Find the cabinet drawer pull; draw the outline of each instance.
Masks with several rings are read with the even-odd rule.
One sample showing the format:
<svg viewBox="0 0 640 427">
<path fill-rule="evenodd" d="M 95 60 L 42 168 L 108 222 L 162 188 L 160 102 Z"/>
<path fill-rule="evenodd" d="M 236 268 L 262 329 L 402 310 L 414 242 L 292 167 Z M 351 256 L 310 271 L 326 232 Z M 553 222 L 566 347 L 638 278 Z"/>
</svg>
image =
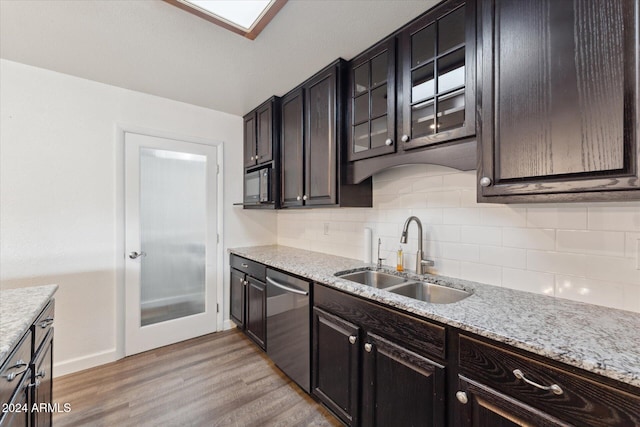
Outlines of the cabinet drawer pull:
<svg viewBox="0 0 640 427">
<path fill-rule="evenodd" d="M 468 403 L 468 399 L 467 394 L 463 391 L 460 391 L 456 392 L 456 397 L 459 402 L 463 404 L 467 404 Z"/>
<path fill-rule="evenodd" d="M 241 266 L 244 268 L 248 268 L 249 266 L 249 265 L 245 263 L 241 263 Z"/>
<path fill-rule="evenodd" d="M 351 344 L 355 344 L 357 340 L 357 337 L 355 335 L 351 335 L 350 337 L 349 335 L 349 341 Z"/>
<path fill-rule="evenodd" d="M 36 388 L 37 388 L 41 385 L 41 381 L 40 380 L 36 380 L 35 383 L 31 383 L 26 387 L 33 388 L 31 387 Z"/>
<path fill-rule="evenodd" d="M 373 348 L 372 344 L 368 343 L 367 342 L 364 346 L 365 351 L 370 353 L 371 352 Z"/>
<path fill-rule="evenodd" d="M 6 369 L 14 369 L 24 367 L 24 369 L 20 371 L 8 373 L 6 376 L 7 381 L 9 382 L 13 381 L 16 377 L 17 376 L 22 374 L 28 370 L 29 368 L 28 363 L 27 363 L 20 359 L 12 366 Z"/>
<path fill-rule="evenodd" d="M 526 378 L 522 371 L 518 369 L 514 369 L 513 373 L 517 379 L 521 379 L 526 383 L 540 389 L 545 390 L 551 390 L 554 394 L 559 395 L 563 394 L 563 390 L 557 384 L 553 384 L 550 386 L 544 386 L 534 382 Z"/>
<path fill-rule="evenodd" d="M 49 317 L 45 319 L 38 325 L 43 329 L 44 329 L 53 324 L 54 320 L 52 317 Z"/>
</svg>

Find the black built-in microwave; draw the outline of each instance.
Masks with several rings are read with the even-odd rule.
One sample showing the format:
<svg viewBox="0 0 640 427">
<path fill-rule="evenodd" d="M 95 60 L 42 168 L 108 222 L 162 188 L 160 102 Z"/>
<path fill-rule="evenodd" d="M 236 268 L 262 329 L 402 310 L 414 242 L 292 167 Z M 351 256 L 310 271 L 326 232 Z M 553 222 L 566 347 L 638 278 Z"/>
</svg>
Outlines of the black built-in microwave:
<svg viewBox="0 0 640 427">
<path fill-rule="evenodd" d="M 251 172 L 245 173 L 244 194 L 244 203 L 245 205 L 274 203 L 271 190 L 272 168 L 270 167 L 266 167 Z"/>
</svg>

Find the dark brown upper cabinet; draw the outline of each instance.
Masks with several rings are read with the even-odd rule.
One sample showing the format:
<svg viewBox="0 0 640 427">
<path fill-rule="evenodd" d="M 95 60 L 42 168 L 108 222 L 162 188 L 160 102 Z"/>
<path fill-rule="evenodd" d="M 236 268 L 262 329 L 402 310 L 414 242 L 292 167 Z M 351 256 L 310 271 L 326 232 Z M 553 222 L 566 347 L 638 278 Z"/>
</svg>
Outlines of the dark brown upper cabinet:
<svg viewBox="0 0 640 427">
<path fill-rule="evenodd" d="M 273 161 L 274 155 L 274 147 L 278 140 L 279 134 L 279 122 L 277 114 L 279 103 L 279 97 L 272 97 L 244 117 L 244 164 L 245 168 L 250 168 L 257 165 L 262 165 Z"/>
<path fill-rule="evenodd" d="M 403 150 L 426 146 L 473 136 L 476 132 L 475 119 L 475 50 L 476 44 L 475 21 L 475 0 L 451 0 L 443 3 L 407 26 L 399 34 L 400 51 L 399 62 L 399 78 L 401 83 L 398 99 L 398 133 Z"/>
<path fill-rule="evenodd" d="M 371 207 L 372 203 L 372 187 L 370 179 L 357 185 L 345 185 L 342 161 L 343 133 L 344 79 L 345 61 L 339 59 L 284 96 L 281 108 L 281 133 L 282 137 L 280 207 L 349 206 Z"/>
<path fill-rule="evenodd" d="M 640 198 L 638 115 L 639 96 L 638 43 L 639 2 L 635 0 L 569 1 L 542 0 L 530 2 L 514 0 L 482 0 L 479 9 L 478 63 L 482 65 L 479 137 L 478 201 L 506 203 L 560 201 L 623 200 Z"/>
<path fill-rule="evenodd" d="M 354 58 L 349 64 L 348 115 L 349 126 L 348 131 L 348 160 L 352 161 L 396 152 L 395 129 L 395 96 L 396 92 L 395 75 L 396 39 L 394 35 Z"/>
</svg>

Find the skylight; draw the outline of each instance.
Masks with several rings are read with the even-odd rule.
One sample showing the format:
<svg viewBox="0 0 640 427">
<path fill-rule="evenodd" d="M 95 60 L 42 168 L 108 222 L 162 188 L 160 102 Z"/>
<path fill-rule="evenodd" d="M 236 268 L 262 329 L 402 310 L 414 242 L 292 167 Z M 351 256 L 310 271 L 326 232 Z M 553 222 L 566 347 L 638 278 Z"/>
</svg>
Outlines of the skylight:
<svg viewBox="0 0 640 427">
<path fill-rule="evenodd" d="M 165 0 L 166 2 L 239 34 L 240 34 L 253 40 L 267 24 L 284 5 L 287 0 Z"/>
</svg>

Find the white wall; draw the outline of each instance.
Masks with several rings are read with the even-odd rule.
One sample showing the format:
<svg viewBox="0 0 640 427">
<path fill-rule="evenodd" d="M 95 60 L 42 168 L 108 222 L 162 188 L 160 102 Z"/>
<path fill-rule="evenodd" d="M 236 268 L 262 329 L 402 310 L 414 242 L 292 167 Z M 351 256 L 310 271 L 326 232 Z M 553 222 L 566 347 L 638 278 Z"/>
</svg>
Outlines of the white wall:
<svg viewBox="0 0 640 427">
<path fill-rule="evenodd" d="M 640 270 L 636 268 L 640 238 L 640 202 L 576 204 L 550 204 L 512 205 L 480 204 L 476 202 L 476 171 L 463 172 L 432 165 L 413 165 L 389 169 L 374 176 L 374 207 L 370 209 L 326 209 L 279 211 L 278 216 L 278 244 L 363 259 L 363 227 L 373 228 L 374 243 L 381 237 L 385 265 L 395 265 L 402 227 L 408 216 L 415 215 L 421 219 L 426 235 L 425 256 L 436 261 L 434 273 L 617 308 L 640 312 Z M 405 265 L 415 270 L 415 252 L 417 248 L 417 228 L 411 223 L 409 232 L 410 242 L 405 247 Z M 324 232 L 325 224 L 330 228 L 327 236 Z"/>
<path fill-rule="evenodd" d="M 60 375 L 115 360 L 122 349 L 115 348 L 119 345 L 116 292 L 118 282 L 116 236 L 118 214 L 116 195 L 116 124 L 124 124 L 176 134 L 224 142 L 224 169 L 225 319 L 228 319 L 228 264 L 227 247 L 275 243 L 276 216 L 272 213 L 243 211 L 230 205 L 242 199 L 242 121 L 240 117 L 98 83 L 0 59 L 0 288 L 5 289 L 52 283 L 60 285 L 56 298 L 56 319 L 55 374 Z"/>
</svg>

